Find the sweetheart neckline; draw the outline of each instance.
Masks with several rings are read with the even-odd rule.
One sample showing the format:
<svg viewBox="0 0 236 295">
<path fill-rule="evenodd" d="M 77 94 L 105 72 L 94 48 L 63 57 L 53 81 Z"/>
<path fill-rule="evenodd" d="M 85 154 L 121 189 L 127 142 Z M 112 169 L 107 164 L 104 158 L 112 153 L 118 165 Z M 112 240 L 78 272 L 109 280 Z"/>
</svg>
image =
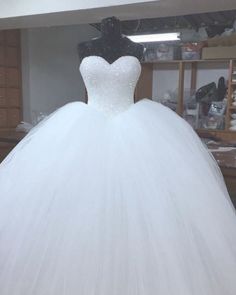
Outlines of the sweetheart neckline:
<svg viewBox="0 0 236 295">
<path fill-rule="evenodd" d="M 130 55 L 121 56 L 114 61 L 115 62 L 110 63 L 104 58 L 100 56 L 96 55 L 92 55 L 90 56 L 84 57 L 82 61 L 81 62 L 80 67 L 84 61 L 85 60 L 89 58 L 94 58 L 94 57 L 102 60 L 107 64 L 110 66 L 114 65 L 116 63 L 120 60 L 124 58 L 133 58 L 139 63 L 137 64 L 141 64 L 137 57 Z"/>
</svg>

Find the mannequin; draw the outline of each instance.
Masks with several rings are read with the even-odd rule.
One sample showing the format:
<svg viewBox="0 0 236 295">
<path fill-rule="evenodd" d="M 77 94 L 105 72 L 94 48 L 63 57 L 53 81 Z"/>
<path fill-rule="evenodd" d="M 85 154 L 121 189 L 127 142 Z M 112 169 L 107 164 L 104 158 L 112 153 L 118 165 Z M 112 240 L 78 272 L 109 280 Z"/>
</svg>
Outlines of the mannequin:
<svg viewBox="0 0 236 295">
<path fill-rule="evenodd" d="M 126 37 L 121 34 L 121 26 L 120 22 L 117 18 L 113 17 L 108 17 L 110 18 L 103 19 L 101 23 L 101 37 L 85 42 L 79 44 L 78 48 L 80 59 L 81 60 L 86 57 L 91 55 L 100 56 L 107 60 L 110 63 L 112 63 L 120 57 L 125 55 L 129 55 L 137 57 L 140 61 L 143 57 L 144 49 L 143 45 L 132 42 L 129 38 Z"/>
</svg>

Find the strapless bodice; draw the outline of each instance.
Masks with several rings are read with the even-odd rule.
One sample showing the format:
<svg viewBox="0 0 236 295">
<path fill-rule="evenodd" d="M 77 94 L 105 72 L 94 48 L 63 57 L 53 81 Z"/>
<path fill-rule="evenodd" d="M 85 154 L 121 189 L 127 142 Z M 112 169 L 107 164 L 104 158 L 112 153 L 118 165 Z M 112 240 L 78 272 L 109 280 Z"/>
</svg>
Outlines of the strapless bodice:
<svg viewBox="0 0 236 295">
<path fill-rule="evenodd" d="M 81 73 L 87 89 L 88 97 L 88 104 L 103 112 L 109 116 L 112 116 L 126 110 L 130 105 L 134 103 L 134 92 L 141 70 L 141 66 L 139 60 L 133 56 L 122 56 L 110 65 L 104 58 L 97 56 L 90 56 L 83 59 L 80 68 Z"/>
</svg>

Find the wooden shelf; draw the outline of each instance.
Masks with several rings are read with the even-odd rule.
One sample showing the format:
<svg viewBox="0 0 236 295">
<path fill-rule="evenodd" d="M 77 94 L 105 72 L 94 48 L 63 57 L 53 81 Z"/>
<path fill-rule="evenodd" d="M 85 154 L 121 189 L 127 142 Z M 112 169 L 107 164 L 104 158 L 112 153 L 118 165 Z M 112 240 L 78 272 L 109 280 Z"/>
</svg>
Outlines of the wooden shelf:
<svg viewBox="0 0 236 295">
<path fill-rule="evenodd" d="M 236 106 L 232 106 L 233 101 L 232 99 L 232 95 L 236 85 L 236 81 L 232 81 L 233 77 L 233 72 L 236 67 L 236 59 L 212 59 L 210 60 L 179 60 L 159 61 L 161 60 L 147 62 L 149 61 L 142 62 L 142 69 L 143 75 L 139 83 L 142 87 L 137 87 L 136 97 L 136 101 L 144 97 L 152 97 L 152 91 L 154 82 L 153 80 L 153 71 L 155 65 L 162 65 L 162 67 L 166 65 L 174 65 L 178 72 L 178 92 L 177 109 L 177 113 L 182 117 L 184 110 L 184 105 L 183 101 L 184 97 L 184 89 L 188 88 L 192 90 L 196 90 L 197 84 L 197 78 L 198 64 L 203 64 L 208 65 L 204 68 L 210 67 L 208 68 L 214 67 L 214 63 L 217 64 L 221 63 L 223 67 L 227 66 L 229 70 L 228 82 L 228 100 L 227 109 L 225 117 L 225 130 L 207 129 L 200 129 L 196 130 L 198 134 L 204 135 L 204 136 L 208 135 L 212 138 L 219 139 L 223 141 L 236 141 L 236 132 L 229 130 L 230 127 L 231 115 L 233 111 L 236 111 Z M 187 88 L 185 85 L 185 80 L 186 70 L 190 68 L 191 73 L 190 84 Z"/>
<path fill-rule="evenodd" d="M 203 129 L 197 129 L 195 130 L 198 135 L 203 138 L 211 138 L 212 140 L 219 141 L 231 142 L 235 142 L 236 136 L 236 132 L 231 130 L 225 130 L 211 129 L 207 129 L 201 128 Z"/>
<path fill-rule="evenodd" d="M 214 59 L 210 60 L 163 60 L 149 61 L 145 61 L 141 63 L 143 64 L 171 64 L 188 63 L 218 63 L 226 63 L 230 62 L 230 59 Z"/>
<path fill-rule="evenodd" d="M 196 129 L 195 130 L 195 131 L 200 132 L 206 132 L 204 133 L 211 132 L 224 133 L 227 131 L 223 129 L 212 129 L 202 128 L 198 128 Z M 228 129 L 227 133 L 235 133 L 235 131 L 229 130 Z"/>
<path fill-rule="evenodd" d="M 1 64 L 0 63 L 0 67 L 6 67 L 10 69 L 17 69 L 20 67 L 18 66 L 12 66 Z"/>
</svg>

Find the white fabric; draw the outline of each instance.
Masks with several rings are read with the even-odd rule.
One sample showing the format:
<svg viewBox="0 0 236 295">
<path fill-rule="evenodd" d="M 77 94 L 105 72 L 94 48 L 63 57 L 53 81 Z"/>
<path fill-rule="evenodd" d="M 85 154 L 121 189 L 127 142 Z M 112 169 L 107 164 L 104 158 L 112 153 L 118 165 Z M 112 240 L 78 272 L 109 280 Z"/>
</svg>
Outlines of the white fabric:
<svg viewBox="0 0 236 295">
<path fill-rule="evenodd" d="M 115 74 L 106 75 L 107 86 L 121 90 L 121 105 L 126 105 L 125 96 L 131 92 L 127 84 L 137 78 L 139 65 L 135 58 L 123 57 L 111 66 L 101 59 L 90 57 L 84 63 L 83 75 L 89 88 L 95 87 L 98 92 L 88 89 L 100 101 L 89 106 L 80 102 L 71 103 L 58 110 L 32 130 L 29 134 L 9 155 L 0 167 L 0 295 L 236 295 L 236 217 L 222 178 L 216 163 L 205 149 L 196 134 L 187 123 L 166 107 L 146 99 L 136 103 L 117 115 L 109 116 L 101 111 L 110 98 L 99 96 L 99 88 L 104 95 L 103 85 L 89 84 L 89 76 L 96 72 L 95 78 L 108 72 L 119 72 L 125 68 L 124 77 L 119 75 L 121 85 L 111 84 Z M 113 95 L 110 104 L 117 104 L 117 92 L 113 101 Z M 98 111 L 94 105 L 101 104 Z"/>
</svg>

